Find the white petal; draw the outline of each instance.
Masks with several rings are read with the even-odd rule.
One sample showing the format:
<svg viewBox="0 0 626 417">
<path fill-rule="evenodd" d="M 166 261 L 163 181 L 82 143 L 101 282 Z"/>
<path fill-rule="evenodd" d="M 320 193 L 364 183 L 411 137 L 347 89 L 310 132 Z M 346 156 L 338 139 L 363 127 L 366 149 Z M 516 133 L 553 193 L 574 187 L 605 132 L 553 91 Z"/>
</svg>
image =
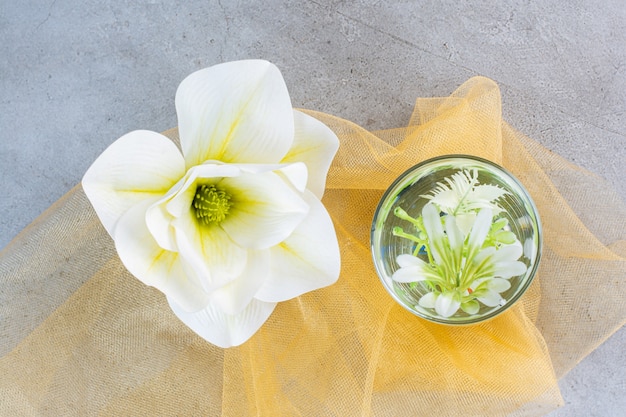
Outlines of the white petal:
<svg viewBox="0 0 626 417">
<path fill-rule="evenodd" d="M 208 295 L 203 291 L 198 279 L 191 270 L 189 270 L 176 252 L 168 251 L 158 246 L 145 224 L 145 211 L 152 201 L 148 200 L 133 207 L 123 215 L 114 230 L 114 238 L 117 251 L 122 262 L 130 273 L 146 284 L 155 287 L 177 302 L 185 310 L 193 311 L 202 308 L 208 301 Z"/>
<path fill-rule="evenodd" d="M 231 239 L 244 248 L 255 249 L 262 249 L 271 247 L 285 240 L 308 214 L 309 206 L 297 192 L 278 175 L 272 172 L 267 172 L 260 174 L 243 174 L 239 177 L 225 178 L 221 181 L 220 185 L 231 194 L 231 209 L 225 220 L 221 223 L 221 227 L 226 231 Z"/>
<path fill-rule="evenodd" d="M 513 244 L 509 245 L 503 246 L 494 253 L 493 260 L 494 262 L 505 261 L 513 261 L 518 260 L 521 256 L 523 252 L 523 248 L 522 248 L 521 244 Z"/>
<path fill-rule="evenodd" d="M 174 230 L 171 224 L 175 218 L 175 214 L 180 216 L 180 213 L 174 214 L 172 210 L 168 210 L 168 206 L 181 190 L 188 186 L 187 184 L 195 180 L 189 178 L 189 172 L 185 177 L 181 178 L 167 193 L 150 207 L 148 209 L 146 213 L 146 224 L 152 235 L 159 245 L 165 249 L 173 251 L 179 251 L 176 243 Z M 191 203 L 190 199 L 186 208 L 188 209 Z M 179 196 L 177 200 L 181 199 Z"/>
<path fill-rule="evenodd" d="M 397 261 L 401 267 L 394 272 L 392 276 L 392 280 L 399 282 L 415 282 L 427 280 L 438 282 L 442 281 L 441 276 L 429 264 L 414 256 L 406 254 L 397 256 Z"/>
<path fill-rule="evenodd" d="M 308 175 L 307 168 L 305 164 L 301 162 L 295 162 L 297 163 L 281 164 L 235 164 L 242 172 L 255 174 L 268 172 L 272 171 L 283 177 L 295 188 L 300 192 L 304 192 L 306 188 Z"/>
<path fill-rule="evenodd" d="M 483 243 L 490 229 L 492 222 L 492 213 L 491 209 L 482 209 L 477 215 L 470 233 L 468 240 L 468 244 L 470 252 L 474 251 L 479 250 Z M 469 255 L 473 257 L 473 254 Z"/>
<path fill-rule="evenodd" d="M 455 291 L 441 293 L 437 298 L 435 304 L 435 309 L 438 314 L 443 317 L 449 317 L 456 313 L 460 307 L 461 304 L 459 294 Z"/>
<path fill-rule="evenodd" d="M 300 192 L 304 192 L 307 188 L 308 175 L 308 171 L 307 166 L 303 163 L 291 163 L 286 166 L 275 171 L 278 174 L 282 175 Z"/>
<path fill-rule="evenodd" d="M 241 171 L 241 167 L 236 164 L 230 164 L 222 163 L 219 161 L 209 161 L 199 165 L 191 168 L 190 170 L 194 172 L 194 175 L 198 178 L 214 178 L 231 177 L 240 175 Z"/>
<path fill-rule="evenodd" d="M 437 297 L 438 299 L 438 294 L 434 293 L 435 292 L 430 292 L 421 297 L 418 303 L 421 306 L 425 308 L 435 308 Z"/>
<path fill-rule="evenodd" d="M 439 212 L 435 205 L 431 204 L 426 204 L 422 211 L 424 226 L 430 241 L 430 245 L 431 253 L 436 263 L 439 264 L 443 263 L 445 248 L 443 247 L 444 243 L 444 232 Z"/>
<path fill-rule="evenodd" d="M 441 189 L 433 196 L 424 196 L 430 199 L 432 203 L 434 203 L 447 213 L 451 212 L 457 206 L 459 201 L 457 196 L 453 189 Z"/>
<path fill-rule="evenodd" d="M 111 234 L 115 223 L 126 210 L 141 201 L 165 194 L 184 174 L 185 167 L 183 158 L 173 142 L 164 136 L 154 132 L 144 131 L 134 131 L 123 136 L 108 147 L 96 160 L 84 175 L 82 182 L 83 188 L 106 230 Z"/>
<path fill-rule="evenodd" d="M 293 112 L 286 85 L 277 67 L 267 61 L 255 60 L 246 60 L 221 64 L 195 72 L 183 80 L 176 93 L 176 104 L 182 149 L 188 167 L 200 164 L 208 160 L 219 160 L 224 162 L 253 163 L 278 163 L 292 146 L 294 134 Z"/>
<path fill-rule="evenodd" d="M 270 275 L 254 298 L 270 302 L 278 302 L 287 300 L 308 292 L 333 284 L 337 281 L 340 271 L 340 255 L 338 243 L 332 220 L 321 202 L 311 193 L 307 192 L 304 199 L 310 206 L 309 214 L 304 220 L 285 241 L 271 248 L 271 262 Z"/>
<path fill-rule="evenodd" d="M 477 279 L 472 282 L 469 287 L 472 291 L 476 291 L 476 290 L 480 284 L 492 278 L 479 278 L 481 279 Z"/>
<path fill-rule="evenodd" d="M 495 307 L 500 305 L 502 298 L 499 293 L 496 292 L 489 289 L 487 289 L 480 298 L 479 296 L 478 299 L 480 301 L 487 306 L 491 307 Z"/>
<path fill-rule="evenodd" d="M 525 273 L 528 267 L 523 263 L 518 261 L 513 261 L 511 262 L 499 262 L 495 263 L 495 267 L 494 276 L 504 278 L 509 278 L 521 275 Z"/>
<path fill-rule="evenodd" d="M 472 195 L 472 200 L 483 201 L 488 202 L 496 200 L 509 192 L 501 188 L 494 185 L 487 184 L 475 185 Z"/>
<path fill-rule="evenodd" d="M 253 299 L 247 307 L 237 315 L 230 315 L 226 314 L 213 305 L 208 305 L 204 309 L 194 313 L 189 313 L 180 308 L 174 301 L 168 298 L 170 306 L 179 319 L 201 337 L 211 343 L 223 348 L 240 345 L 249 339 L 263 324 L 270 316 L 277 303 L 268 303 Z"/>
<path fill-rule="evenodd" d="M 403 283 L 408 283 L 413 282 L 424 281 L 426 278 L 423 272 L 423 268 L 419 266 L 409 266 L 407 267 L 403 267 L 395 271 L 392 276 L 392 280 Z"/>
<path fill-rule="evenodd" d="M 478 202 L 487 203 L 492 202 L 498 199 L 504 195 L 509 193 L 503 189 L 496 186 L 487 184 L 480 185 L 474 186 L 470 201 L 471 200 Z"/>
<path fill-rule="evenodd" d="M 489 246 L 479 251 L 471 260 L 472 263 L 476 265 L 481 264 L 485 259 L 490 258 L 488 261 L 490 264 L 493 263 L 493 257 L 496 252 L 496 248 L 493 246 Z"/>
<path fill-rule="evenodd" d="M 488 286 L 489 289 L 494 291 L 498 293 L 501 293 L 509 289 L 511 286 L 510 282 L 504 279 L 500 278 L 492 278 L 489 283 Z"/>
<path fill-rule="evenodd" d="M 417 266 L 422 266 L 426 263 L 417 257 L 410 254 L 402 254 L 398 256 L 397 256 L 396 260 L 398 264 L 400 267 Z"/>
<path fill-rule="evenodd" d="M 461 304 L 461 309 L 468 314 L 472 315 L 478 313 L 480 307 L 479 303 L 475 300 L 471 300 Z"/>
<path fill-rule="evenodd" d="M 476 217 L 476 212 L 470 212 L 468 213 L 460 213 L 456 215 L 456 219 L 458 227 L 462 232 L 464 236 L 467 236 L 470 232 L 475 221 Z"/>
<path fill-rule="evenodd" d="M 537 254 L 537 250 L 535 242 L 533 238 L 529 237 L 525 241 L 523 245 L 523 252 L 524 256 L 525 256 L 532 261 L 533 263 Z"/>
<path fill-rule="evenodd" d="M 222 311 L 226 314 L 233 315 L 240 313 L 252 300 L 256 293 L 266 280 L 269 274 L 270 254 L 267 249 L 262 251 L 248 251 L 246 266 L 240 276 L 227 284 L 213 291 L 210 296 L 210 303 Z"/>
<path fill-rule="evenodd" d="M 163 199 L 161 199 L 147 209 L 146 214 L 146 226 L 159 246 L 170 251 L 178 251 L 175 239 L 174 229 L 171 226 L 171 222 L 175 219 L 165 208 L 165 204 L 161 204 Z"/>
<path fill-rule="evenodd" d="M 287 163 L 292 162 L 305 162 L 309 173 L 307 188 L 313 192 L 320 200 L 323 196 L 328 170 L 333 159 L 339 147 L 339 140 L 333 131 L 323 123 L 313 117 L 295 110 L 294 111 L 295 132 L 293 145 L 281 162 Z"/>
<path fill-rule="evenodd" d="M 455 217 L 452 215 L 446 215 L 445 220 L 446 232 L 448 239 L 450 249 L 447 257 L 451 267 L 455 270 L 458 270 L 463 262 L 462 257 L 465 237 L 457 225 Z"/>
<path fill-rule="evenodd" d="M 464 238 L 463 234 L 457 225 L 456 218 L 452 215 L 447 215 L 445 219 L 446 231 L 450 245 L 451 249 L 456 252 L 461 250 L 463 248 Z"/>
<path fill-rule="evenodd" d="M 218 225 L 200 226 L 189 210 L 190 214 L 181 217 L 172 222 L 175 229 L 177 243 L 180 255 L 193 269 L 199 277 L 205 291 L 210 292 L 232 281 L 241 275 L 247 263 L 247 251 L 235 244 Z"/>
</svg>

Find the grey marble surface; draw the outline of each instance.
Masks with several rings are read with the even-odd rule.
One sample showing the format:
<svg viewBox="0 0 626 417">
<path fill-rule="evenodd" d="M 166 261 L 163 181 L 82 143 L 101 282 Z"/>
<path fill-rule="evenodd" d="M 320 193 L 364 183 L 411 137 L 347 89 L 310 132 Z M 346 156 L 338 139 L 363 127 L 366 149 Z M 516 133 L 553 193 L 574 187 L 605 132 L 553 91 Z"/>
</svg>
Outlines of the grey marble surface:
<svg viewBox="0 0 626 417">
<path fill-rule="evenodd" d="M 626 200 L 626 9 L 622 0 L 557 2 L 551 1 L 402 1 L 344 0 L 188 1 L 182 2 L 87 0 L 26 0 L 19 2 L 0 1 L 0 249 L 44 210 L 78 183 L 91 162 L 112 142 L 126 132 L 139 128 L 161 131 L 177 125 L 173 99 L 177 84 L 192 71 L 220 62 L 246 58 L 264 58 L 280 66 L 295 106 L 331 113 L 372 129 L 400 126 L 407 121 L 416 97 L 446 96 L 471 76 L 484 75 L 496 81 L 502 90 L 504 116 L 510 124 L 571 161 L 605 177 Z M 592 353 L 560 382 L 566 405 L 549 416 L 622 416 L 626 407 L 626 332 L 623 328 Z"/>
</svg>

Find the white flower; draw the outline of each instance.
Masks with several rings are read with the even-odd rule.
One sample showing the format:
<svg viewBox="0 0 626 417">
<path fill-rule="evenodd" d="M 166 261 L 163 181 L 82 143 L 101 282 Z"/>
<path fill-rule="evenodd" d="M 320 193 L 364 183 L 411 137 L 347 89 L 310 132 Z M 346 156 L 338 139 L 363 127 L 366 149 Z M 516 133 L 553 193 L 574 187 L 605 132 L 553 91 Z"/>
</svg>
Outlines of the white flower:
<svg viewBox="0 0 626 417">
<path fill-rule="evenodd" d="M 268 318 L 277 303 L 334 283 L 338 279 L 340 265 L 338 244 L 331 219 L 320 201 L 324 190 L 327 171 L 338 148 L 338 139 L 330 129 L 314 118 L 292 109 L 287 89 L 278 69 L 266 61 L 250 60 L 222 64 L 193 73 L 180 84 L 176 96 L 182 154 L 168 138 L 154 132 L 134 131 L 118 139 L 94 162 L 83 178 L 83 187 L 103 224 L 114 240 L 120 259 L 135 277 L 165 293 L 173 311 L 188 326 L 208 341 L 222 347 L 238 345 L 250 338 Z"/>
<path fill-rule="evenodd" d="M 509 192 L 497 186 L 489 184 L 480 184 L 478 180 L 478 171 L 475 169 L 471 171 L 466 169 L 458 172 L 444 179 L 447 184 L 439 182 L 432 192 L 428 195 L 420 196 L 428 199 L 435 204 L 445 213 L 455 215 L 459 226 L 464 233 L 468 233 L 479 209 L 490 208 L 495 216 L 503 209 L 495 202 Z"/>
<path fill-rule="evenodd" d="M 518 260 L 522 254 L 522 247 L 516 239 L 515 244 L 483 247 L 489 235 L 499 233 L 502 222 L 493 223 L 493 213 L 491 208 L 483 208 L 475 215 L 468 234 L 464 235 L 457 223 L 456 216 L 450 214 L 440 217 L 438 208 L 430 202 L 422 209 L 423 232 L 427 237 L 424 246 L 429 258 L 428 262 L 410 254 L 401 254 L 396 258 L 399 268 L 391 275 L 394 281 L 404 283 L 419 282 L 430 290 L 421 297 L 418 304 L 425 308 L 433 308 L 441 317 L 449 317 L 455 314 L 460 308 L 468 314 L 476 314 L 480 308 L 477 300 L 488 306 L 492 307 L 502 304 L 504 300 L 499 294 L 511 288 L 507 279 L 526 273 L 526 265 Z"/>
</svg>

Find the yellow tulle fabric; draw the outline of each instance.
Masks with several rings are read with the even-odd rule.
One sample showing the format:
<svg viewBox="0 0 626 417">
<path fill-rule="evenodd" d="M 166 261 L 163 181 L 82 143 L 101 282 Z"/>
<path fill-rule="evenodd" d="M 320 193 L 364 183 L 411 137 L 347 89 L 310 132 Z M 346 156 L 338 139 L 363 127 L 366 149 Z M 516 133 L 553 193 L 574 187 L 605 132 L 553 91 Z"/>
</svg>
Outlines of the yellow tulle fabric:
<svg viewBox="0 0 626 417">
<path fill-rule="evenodd" d="M 0 253 L 1 303 L 0 415 L 207 416 L 533 416 L 546 414 L 562 402 L 556 381 L 626 321 L 626 209 L 623 202 L 599 177 L 569 163 L 513 129 L 501 119 L 500 91 L 493 81 L 478 76 L 464 83 L 451 97 L 419 99 L 408 126 L 374 133 L 324 113 L 307 112 L 330 126 L 340 138 L 341 147 L 331 167 L 323 201 L 333 218 L 341 249 L 342 269 L 337 284 L 280 304 L 263 328 L 241 347 L 222 350 L 200 339 L 170 312 L 163 295 L 133 278 L 122 266 L 108 237 L 79 186 L 62 198 Z M 405 170 L 425 159 L 449 153 L 477 155 L 503 165 L 523 182 L 540 210 L 545 246 L 538 276 L 520 302 L 493 320 L 469 327 L 450 327 L 429 323 L 408 313 L 393 301 L 380 284 L 371 260 L 369 236 L 374 209 L 387 186 Z"/>
</svg>

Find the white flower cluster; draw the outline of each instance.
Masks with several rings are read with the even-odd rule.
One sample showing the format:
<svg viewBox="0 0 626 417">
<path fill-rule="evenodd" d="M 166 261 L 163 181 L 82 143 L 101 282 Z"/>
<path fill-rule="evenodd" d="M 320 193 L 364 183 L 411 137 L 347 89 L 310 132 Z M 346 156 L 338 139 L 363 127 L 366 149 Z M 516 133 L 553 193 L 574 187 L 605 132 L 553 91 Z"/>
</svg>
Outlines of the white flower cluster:
<svg viewBox="0 0 626 417">
<path fill-rule="evenodd" d="M 416 233 L 408 233 L 399 227 L 393 230 L 394 235 L 412 240 L 416 244 L 414 253 L 399 255 L 396 260 L 399 267 L 392 276 L 393 281 L 424 286 L 419 305 L 425 308 L 433 309 L 442 317 L 451 317 L 460 309 L 469 315 L 478 314 L 481 303 L 490 307 L 502 306 L 507 301 L 500 295 L 511 287 L 509 280 L 526 272 L 527 266 L 519 260 L 523 253 L 523 249 L 515 234 L 508 230 L 508 220 L 498 215 L 503 211 L 495 202 L 507 192 L 493 185 L 479 184 L 477 173 L 465 170 L 445 179 L 446 184 L 440 183 L 433 193 L 423 197 L 431 200 L 423 207 L 421 216 L 414 218 L 400 208 L 395 209 L 395 215 L 411 223 Z"/>
</svg>

